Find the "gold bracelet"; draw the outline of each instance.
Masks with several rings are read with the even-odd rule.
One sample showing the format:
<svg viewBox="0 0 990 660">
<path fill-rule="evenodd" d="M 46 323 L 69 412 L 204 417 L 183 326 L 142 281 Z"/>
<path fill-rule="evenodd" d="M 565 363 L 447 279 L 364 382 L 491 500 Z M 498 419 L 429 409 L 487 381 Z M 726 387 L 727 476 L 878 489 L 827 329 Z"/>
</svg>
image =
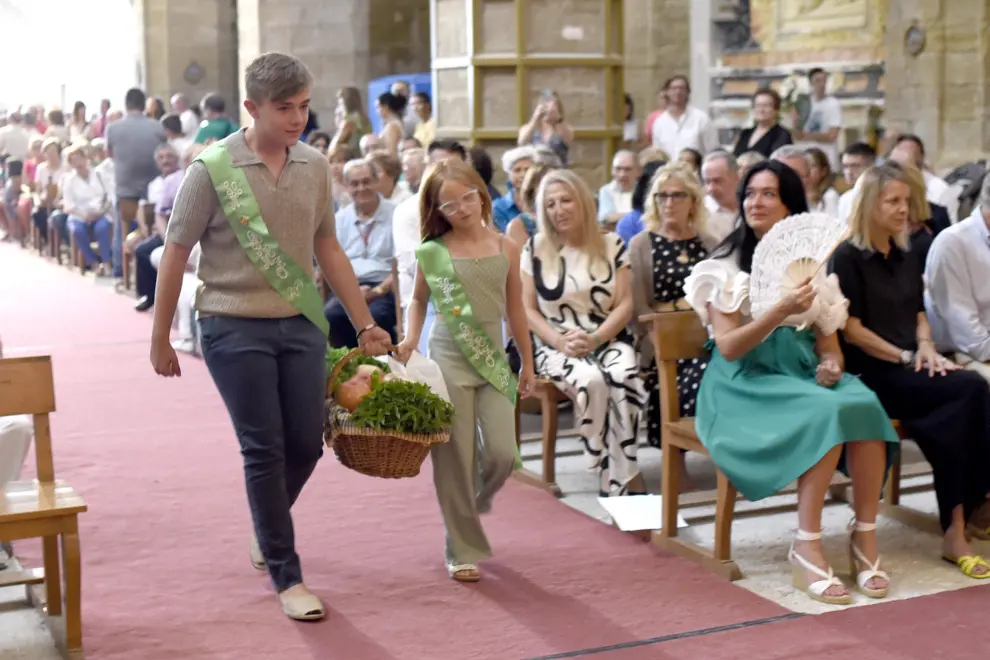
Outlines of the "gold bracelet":
<svg viewBox="0 0 990 660">
<path fill-rule="evenodd" d="M 919 344 L 924 343 L 928 343 L 934 345 L 933 339 L 929 338 L 917 338 L 916 341 Z"/>
<path fill-rule="evenodd" d="M 369 324 L 358 331 L 356 335 L 356 339 L 360 340 L 360 337 L 366 332 L 377 327 L 377 323 L 373 321 Z"/>
</svg>

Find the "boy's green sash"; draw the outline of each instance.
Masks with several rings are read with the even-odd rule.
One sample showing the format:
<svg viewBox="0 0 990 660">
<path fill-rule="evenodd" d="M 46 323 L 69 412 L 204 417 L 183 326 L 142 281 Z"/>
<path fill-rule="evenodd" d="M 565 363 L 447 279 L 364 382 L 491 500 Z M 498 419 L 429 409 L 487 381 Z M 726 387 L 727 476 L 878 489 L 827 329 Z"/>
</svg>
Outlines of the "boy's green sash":
<svg viewBox="0 0 990 660">
<path fill-rule="evenodd" d="M 330 328 L 323 311 L 323 300 L 315 283 L 297 263 L 281 249 L 277 242 L 270 234 L 260 212 L 260 207 L 242 168 L 234 166 L 228 151 L 223 143 L 215 143 L 204 150 L 196 159 L 205 165 L 216 190 L 222 208 L 239 242 L 255 266 L 259 269 L 276 292 L 328 336 Z"/>
</svg>

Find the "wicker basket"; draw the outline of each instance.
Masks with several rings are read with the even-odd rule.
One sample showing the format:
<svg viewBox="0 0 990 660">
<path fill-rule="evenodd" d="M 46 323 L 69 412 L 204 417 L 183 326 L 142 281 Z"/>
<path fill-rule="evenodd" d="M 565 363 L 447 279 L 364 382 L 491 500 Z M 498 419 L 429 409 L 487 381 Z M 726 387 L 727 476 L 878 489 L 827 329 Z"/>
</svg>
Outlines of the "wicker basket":
<svg viewBox="0 0 990 660">
<path fill-rule="evenodd" d="M 350 413 L 329 397 L 326 402 L 325 442 L 333 451 L 338 461 L 346 467 L 362 474 L 375 477 L 392 479 L 413 477 L 419 474 L 422 465 L 432 446 L 449 441 L 449 429 L 433 434 L 416 434 L 359 427 L 351 422 Z M 361 353 L 360 349 L 354 349 L 336 364 L 328 380 L 328 391 L 346 363 Z"/>
</svg>

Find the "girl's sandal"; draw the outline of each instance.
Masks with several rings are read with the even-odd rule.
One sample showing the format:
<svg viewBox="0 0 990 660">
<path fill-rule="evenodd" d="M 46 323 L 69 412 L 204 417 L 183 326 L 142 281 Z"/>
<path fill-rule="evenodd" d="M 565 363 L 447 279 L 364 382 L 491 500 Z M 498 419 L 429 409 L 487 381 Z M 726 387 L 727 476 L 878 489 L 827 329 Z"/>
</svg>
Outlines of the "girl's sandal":
<svg viewBox="0 0 990 660">
<path fill-rule="evenodd" d="M 448 575 L 454 580 L 460 582 L 465 582 L 470 583 L 477 582 L 481 579 L 481 575 L 476 564 L 447 564 Z"/>
<path fill-rule="evenodd" d="M 968 577 L 975 579 L 990 579 L 990 564 L 980 556 L 976 555 L 966 555 L 955 558 L 948 555 L 943 555 L 943 560 L 958 566 L 962 573 Z M 986 571 L 981 574 L 974 571 L 980 566 Z"/>
</svg>

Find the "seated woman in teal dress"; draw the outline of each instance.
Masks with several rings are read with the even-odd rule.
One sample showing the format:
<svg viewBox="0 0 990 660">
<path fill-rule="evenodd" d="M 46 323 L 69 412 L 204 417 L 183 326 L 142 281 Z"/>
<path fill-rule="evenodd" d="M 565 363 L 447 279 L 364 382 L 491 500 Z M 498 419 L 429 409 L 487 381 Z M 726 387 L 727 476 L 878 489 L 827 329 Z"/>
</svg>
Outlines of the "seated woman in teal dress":
<svg viewBox="0 0 990 660">
<path fill-rule="evenodd" d="M 876 395 L 853 376 L 843 373 L 843 358 L 836 334 L 847 318 L 847 304 L 833 276 L 818 284 L 806 284 L 782 299 L 768 313 L 754 320 L 749 309 L 749 276 L 756 244 L 771 227 L 788 216 L 809 212 L 801 181 L 794 171 L 780 162 L 768 161 L 752 167 L 739 188 L 744 221 L 706 260 L 699 263 L 685 282 L 686 299 L 709 328 L 714 341 L 710 362 L 701 380 L 696 402 L 696 430 L 713 461 L 745 498 L 754 501 L 772 495 L 796 479 L 798 483 L 798 532 L 789 552 L 796 587 L 815 600 L 835 604 L 850 604 L 852 595 L 830 568 L 821 548 L 821 513 L 833 473 L 839 466 L 852 477 L 855 518 L 851 524 L 850 555 L 854 559 L 857 589 L 867 597 L 884 598 L 890 581 L 880 565 L 875 526 L 888 458 L 898 455 L 898 437 Z M 809 329 L 794 319 L 803 315 Z"/>
</svg>

